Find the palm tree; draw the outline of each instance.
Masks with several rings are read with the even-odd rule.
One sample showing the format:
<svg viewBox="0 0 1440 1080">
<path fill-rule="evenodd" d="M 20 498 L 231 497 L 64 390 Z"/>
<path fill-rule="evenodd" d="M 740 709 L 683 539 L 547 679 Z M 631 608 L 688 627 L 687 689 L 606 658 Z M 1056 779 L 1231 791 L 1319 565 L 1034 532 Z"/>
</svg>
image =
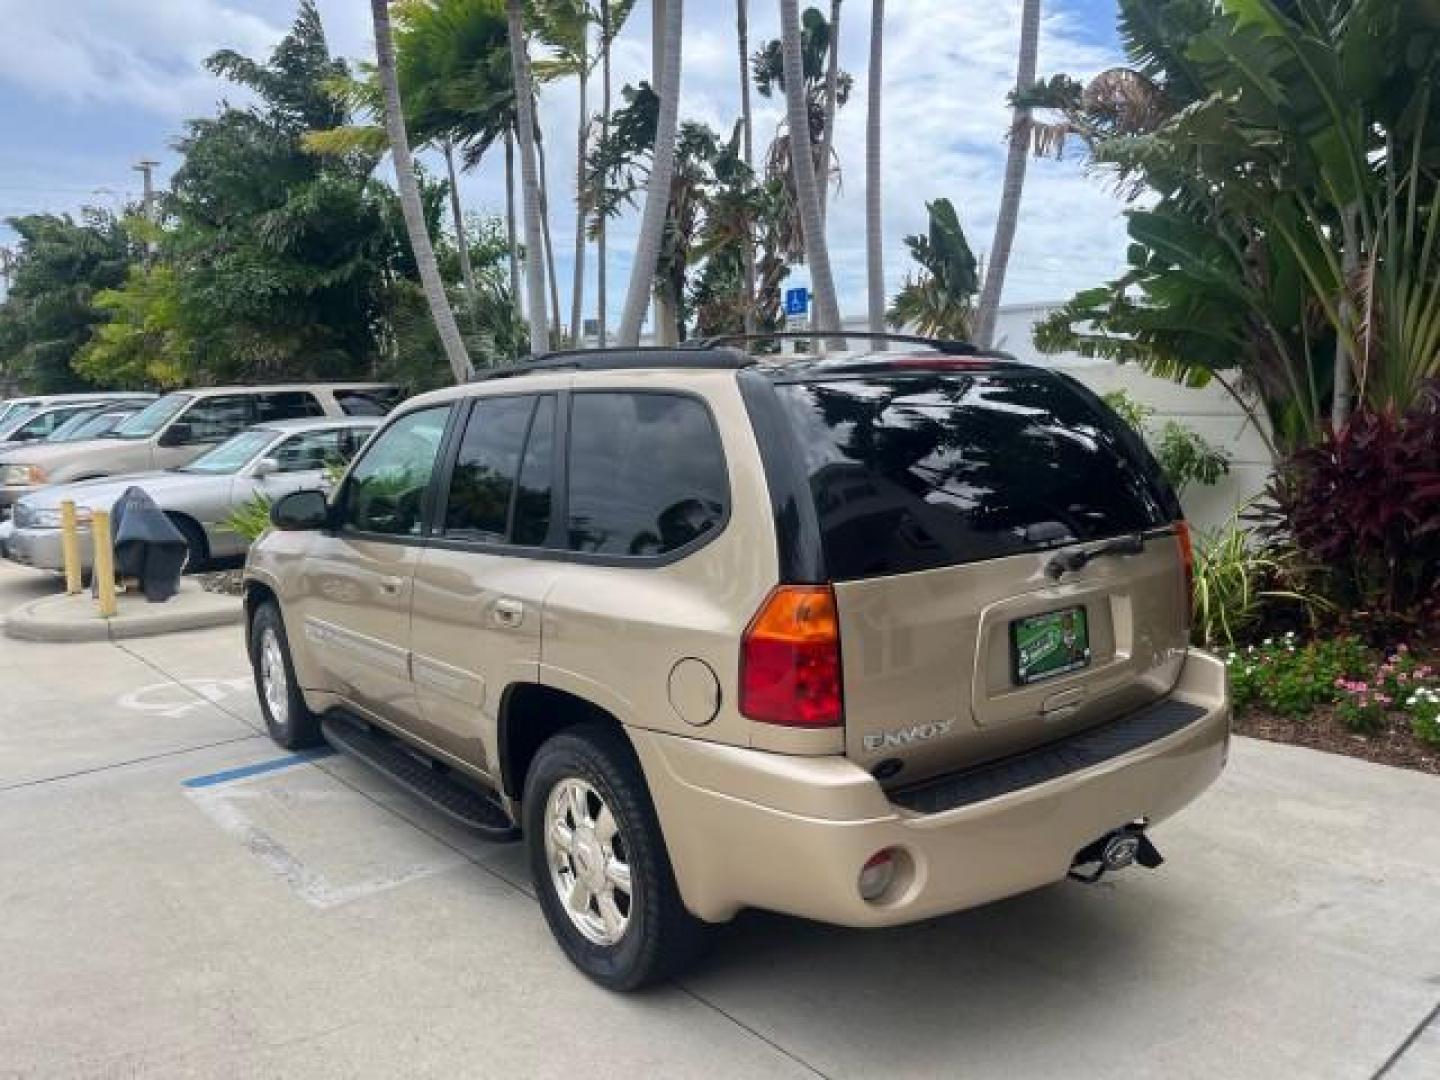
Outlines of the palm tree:
<svg viewBox="0 0 1440 1080">
<path fill-rule="evenodd" d="M 737 35 L 739 59 L 742 114 L 741 118 L 743 154 L 744 163 L 753 175 L 754 171 L 753 148 L 753 125 L 750 84 L 748 25 L 748 0 L 737 0 Z M 743 255 L 744 261 L 744 333 L 753 334 L 756 328 L 755 310 L 756 276 L 755 253 L 755 243 L 753 235 L 745 243 Z"/>
<path fill-rule="evenodd" d="M 460 383 L 471 377 L 473 370 L 447 296 L 427 227 L 406 130 L 396 70 L 388 0 L 371 0 L 372 18 L 376 43 L 377 70 L 384 97 L 386 128 L 395 169 L 403 217 L 421 278 L 424 293 L 455 380 Z"/>
<path fill-rule="evenodd" d="M 662 83 L 658 88 L 659 104 L 653 158 L 640 230 L 618 336 L 620 345 L 637 346 L 644 314 L 652 293 L 669 202 L 674 162 L 680 83 L 683 0 L 664 0 Z M 656 325 L 657 341 L 664 340 L 663 328 Z"/>
<path fill-rule="evenodd" d="M 1016 230 L 1030 147 L 1031 110 L 1020 98 L 1035 84 L 1040 18 L 1040 0 L 1023 0 L 1019 55 L 1016 85 L 1016 95 L 1000 207 L 976 319 L 976 341 L 983 349 L 992 347 L 996 319 Z"/>
<path fill-rule="evenodd" d="M 600 141 L 603 146 L 609 138 L 609 121 L 612 104 L 611 46 L 616 29 L 613 24 L 610 0 L 600 0 L 600 40 L 602 79 L 602 96 L 600 120 Z M 597 343 L 600 348 L 606 347 L 608 341 L 607 308 L 608 304 L 607 257 L 607 225 L 605 215 L 597 211 L 595 221 L 597 257 Z"/>
<path fill-rule="evenodd" d="M 881 151 L 884 0 L 872 0 L 872 13 L 867 98 L 866 148 L 866 224 L 868 307 L 868 327 L 873 333 L 884 330 L 885 298 L 883 255 Z"/>
<path fill-rule="evenodd" d="M 524 216 L 527 307 L 530 330 L 531 355 L 539 355 L 549 349 L 549 339 L 546 316 L 546 288 L 541 225 L 541 188 L 536 162 L 534 104 L 531 75 L 523 21 L 523 0 L 505 0 L 515 95 Z M 377 6 L 384 0 L 371 0 Z"/>
<path fill-rule="evenodd" d="M 828 176 L 833 153 L 834 133 L 838 85 L 839 33 L 841 0 L 831 0 L 831 15 L 829 29 L 829 51 L 826 77 L 825 100 L 825 123 L 820 158 L 823 181 L 820 188 L 820 201 L 822 221 L 826 218 L 830 186 Z"/>
<path fill-rule="evenodd" d="M 813 156 L 797 146 L 797 141 L 807 137 L 810 127 L 801 46 L 798 0 L 780 0 L 782 58 L 787 108 L 787 119 L 792 141 L 791 163 L 799 207 L 806 257 L 811 273 L 811 281 L 816 303 L 816 323 L 819 330 L 840 330 L 841 321 L 825 236 Z"/>
<path fill-rule="evenodd" d="M 912 328 L 925 335 L 961 341 L 972 336 L 975 292 L 979 286 L 977 264 L 950 199 L 941 198 L 927 204 L 928 233 L 906 236 L 905 242 L 922 271 L 917 275 L 908 275 L 887 316 L 894 328 Z"/>
</svg>

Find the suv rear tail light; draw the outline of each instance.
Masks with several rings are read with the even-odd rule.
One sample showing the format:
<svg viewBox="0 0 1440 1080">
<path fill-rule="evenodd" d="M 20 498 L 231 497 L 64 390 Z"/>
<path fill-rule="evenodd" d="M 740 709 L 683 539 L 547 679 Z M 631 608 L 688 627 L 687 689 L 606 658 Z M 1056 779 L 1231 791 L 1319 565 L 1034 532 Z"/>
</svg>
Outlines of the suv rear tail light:
<svg viewBox="0 0 1440 1080">
<path fill-rule="evenodd" d="M 1183 567 L 1183 581 L 1185 592 L 1185 606 L 1187 625 L 1193 622 L 1194 602 L 1194 554 L 1192 533 L 1188 523 L 1183 519 L 1176 522 L 1176 531 Z"/>
<path fill-rule="evenodd" d="M 746 629 L 741 646 L 739 710 L 753 721 L 784 726 L 814 728 L 839 726 L 843 721 L 843 700 L 838 617 L 833 590 L 828 586 L 779 586 L 770 593 Z"/>
</svg>

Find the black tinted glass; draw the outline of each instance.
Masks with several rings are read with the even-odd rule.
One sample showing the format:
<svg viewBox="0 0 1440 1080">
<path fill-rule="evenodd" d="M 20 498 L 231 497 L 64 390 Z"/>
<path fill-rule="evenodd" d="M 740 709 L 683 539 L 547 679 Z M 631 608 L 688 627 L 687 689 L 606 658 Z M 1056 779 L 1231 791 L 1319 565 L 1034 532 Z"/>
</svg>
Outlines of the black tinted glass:
<svg viewBox="0 0 1440 1080">
<path fill-rule="evenodd" d="M 776 386 L 800 443 L 819 518 L 828 573 L 838 579 L 888 575 L 1005 556 L 1077 540 L 1090 540 L 1138 531 L 1164 523 L 1168 518 L 1144 467 L 1121 442 L 1113 419 L 1098 411 L 1057 378 L 1040 375 L 945 374 L 877 377 Z"/>
<path fill-rule="evenodd" d="M 403 400 L 404 394 L 399 387 L 375 387 L 371 388 L 333 391 L 334 398 L 346 415 L 355 416 L 384 416 Z"/>
<path fill-rule="evenodd" d="M 717 431 L 706 407 L 697 400 L 676 394 L 608 393 L 578 393 L 573 396 L 569 451 L 568 544 L 570 550 L 617 555 L 659 555 L 679 548 L 717 528 L 725 513 L 728 496 L 724 458 Z"/>
<path fill-rule="evenodd" d="M 551 523 L 555 398 L 547 395 L 539 400 L 532 424 L 519 477 L 519 485 L 516 494 L 511 541 L 517 545 L 539 546 L 545 542 Z"/>
<path fill-rule="evenodd" d="M 505 539 L 509 509 L 527 429 L 535 401 L 531 396 L 484 398 L 476 402 L 468 420 L 452 476 L 445 517 L 445 535 L 500 543 Z"/>
<path fill-rule="evenodd" d="M 278 420 L 303 418 L 324 415 L 324 410 L 314 395 L 304 391 L 287 391 L 256 395 L 256 420 L 261 423 Z"/>
</svg>

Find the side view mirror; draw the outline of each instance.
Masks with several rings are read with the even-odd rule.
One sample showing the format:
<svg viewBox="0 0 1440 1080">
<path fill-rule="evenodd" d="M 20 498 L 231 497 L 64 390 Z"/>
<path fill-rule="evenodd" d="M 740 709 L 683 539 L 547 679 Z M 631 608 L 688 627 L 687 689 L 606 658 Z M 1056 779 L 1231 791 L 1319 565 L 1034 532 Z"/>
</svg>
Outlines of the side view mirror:
<svg viewBox="0 0 1440 1080">
<path fill-rule="evenodd" d="M 280 470 L 280 464 L 278 460 L 272 457 L 266 457 L 257 461 L 252 471 L 252 475 L 256 478 L 263 478 L 279 472 Z"/>
<path fill-rule="evenodd" d="M 169 447 L 186 445 L 192 442 L 194 438 L 194 430 L 191 424 L 183 421 L 172 424 L 164 433 L 160 441 L 161 445 Z"/>
<path fill-rule="evenodd" d="M 272 504 L 270 515 L 271 524 L 279 531 L 314 531 L 322 529 L 328 524 L 330 515 L 328 503 L 324 492 L 313 490 L 305 490 L 290 493 Z"/>
</svg>

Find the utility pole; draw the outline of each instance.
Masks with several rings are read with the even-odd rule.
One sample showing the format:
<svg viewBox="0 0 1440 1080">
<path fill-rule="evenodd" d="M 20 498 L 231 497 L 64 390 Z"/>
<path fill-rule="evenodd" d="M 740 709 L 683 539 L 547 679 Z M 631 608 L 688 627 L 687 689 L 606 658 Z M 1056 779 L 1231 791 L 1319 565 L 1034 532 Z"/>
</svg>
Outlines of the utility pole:
<svg viewBox="0 0 1440 1080">
<path fill-rule="evenodd" d="M 143 159 L 132 167 L 141 173 L 143 178 L 143 191 L 142 214 L 146 221 L 152 226 L 156 223 L 155 204 L 155 191 L 153 181 L 153 170 L 159 165 L 158 161 Z M 147 238 L 145 243 L 144 266 L 147 273 L 156 253 L 156 244 L 153 238 Z"/>
<path fill-rule="evenodd" d="M 0 293 L 0 300 L 7 298 L 11 287 L 12 275 L 16 259 L 13 251 L 6 247 L 0 247 L 0 281 L 3 281 L 3 293 Z"/>
<path fill-rule="evenodd" d="M 153 170 L 159 165 L 159 161 L 143 159 L 131 168 L 142 173 L 143 179 L 143 213 L 147 220 L 154 221 L 154 204 L 155 194 L 153 182 Z"/>
</svg>

